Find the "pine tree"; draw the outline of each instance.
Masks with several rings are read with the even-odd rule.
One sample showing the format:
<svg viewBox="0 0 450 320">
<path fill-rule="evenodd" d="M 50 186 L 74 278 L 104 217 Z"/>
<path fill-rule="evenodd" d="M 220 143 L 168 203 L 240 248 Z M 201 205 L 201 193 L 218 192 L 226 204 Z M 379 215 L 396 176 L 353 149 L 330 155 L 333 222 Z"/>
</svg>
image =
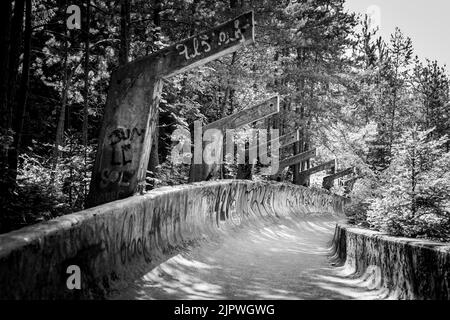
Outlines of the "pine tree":
<svg viewBox="0 0 450 320">
<path fill-rule="evenodd" d="M 449 100 L 449 90 L 450 80 L 445 68 L 440 66 L 437 61 L 433 61 L 427 60 L 425 65 L 416 59 L 414 71 L 414 81 L 416 94 L 418 94 L 422 103 L 422 109 L 415 121 L 426 128 L 437 128 L 433 131 L 434 137 L 440 137 L 450 132 L 450 109 L 447 104 Z"/>
<path fill-rule="evenodd" d="M 450 235 L 448 227 L 450 222 L 450 173 L 447 169 L 450 165 L 450 152 L 445 152 L 444 147 L 448 140 L 447 136 L 436 140 L 431 138 L 433 130 L 419 130 L 417 126 L 405 132 L 396 144 L 392 148 L 393 155 L 390 165 L 382 175 L 381 197 L 376 199 L 372 203 L 368 213 L 368 220 L 374 227 L 395 235 L 411 236 L 446 237 Z"/>
</svg>

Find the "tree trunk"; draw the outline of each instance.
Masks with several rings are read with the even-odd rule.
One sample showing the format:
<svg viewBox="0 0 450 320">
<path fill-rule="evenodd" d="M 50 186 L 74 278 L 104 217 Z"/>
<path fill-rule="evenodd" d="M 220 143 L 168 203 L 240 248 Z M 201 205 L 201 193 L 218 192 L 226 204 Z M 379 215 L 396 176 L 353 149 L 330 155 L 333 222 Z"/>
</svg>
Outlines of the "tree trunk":
<svg viewBox="0 0 450 320">
<path fill-rule="evenodd" d="M 25 4 L 24 0 L 16 0 L 14 8 L 14 15 L 12 19 L 12 25 L 10 42 L 9 65 L 9 69 L 8 76 L 9 74 L 8 85 L 8 114 L 7 127 L 12 129 L 13 123 L 13 111 L 15 108 L 15 103 L 16 91 L 17 79 L 19 64 L 21 42 L 23 31 L 23 21 Z"/>
<path fill-rule="evenodd" d="M 159 163 L 159 150 L 158 152 L 159 144 L 159 128 L 160 124 L 159 113 L 159 106 L 156 114 L 157 120 L 155 130 L 155 136 L 152 140 L 152 145 L 147 170 L 152 172 L 153 178 L 156 172 Z M 153 22 L 156 27 L 161 27 L 160 13 L 162 9 L 162 5 L 161 0 L 156 0 L 154 12 L 153 17 Z M 158 41 L 160 37 L 160 29 L 155 34 L 154 41 Z M 150 186 L 150 189 L 154 187 Z"/>
<path fill-rule="evenodd" d="M 293 176 L 293 181 L 291 182 L 295 183 L 298 181 L 300 168 L 301 164 L 296 164 L 292 166 Z M 298 141 L 293 144 L 293 154 L 294 156 L 300 153 L 301 153 L 301 141 Z"/>
<path fill-rule="evenodd" d="M 310 121 L 310 115 L 306 115 L 304 108 L 302 111 L 302 118 L 307 118 L 307 120 L 303 130 L 302 139 L 302 147 L 301 152 L 304 152 L 310 150 L 310 143 L 311 145 L 310 136 L 310 131 L 309 131 L 311 119 Z M 302 171 L 307 170 L 311 168 L 311 159 L 309 159 L 302 163 Z M 310 92 L 310 103 L 312 103 L 314 95 L 314 91 L 315 87 L 314 82 L 311 81 Z M 302 181 L 302 185 L 305 186 L 309 187 L 310 185 L 310 177 L 309 177 Z"/>
<path fill-rule="evenodd" d="M 18 72 L 20 60 L 19 61 L 23 28 L 23 24 L 25 1 L 23 0 L 16 0 L 14 8 L 14 15 L 12 19 L 12 25 L 9 59 L 7 104 L 8 102 L 7 115 L 7 128 L 10 128 L 14 131 L 16 122 L 14 116 L 18 115 L 16 108 L 17 107 L 16 100 L 16 96 Z M 14 188 L 17 168 L 17 153 L 16 146 L 17 138 L 17 133 L 14 132 L 14 140 L 12 145 L 8 150 L 7 160 L 8 164 L 8 168 L 6 176 L 6 182 L 9 188 Z"/>
<path fill-rule="evenodd" d="M 30 54 L 31 50 L 31 35 L 32 31 L 31 23 L 32 15 L 31 17 L 32 5 L 31 0 L 26 0 L 25 32 L 24 37 L 24 53 L 23 58 L 21 82 L 17 98 L 17 105 L 14 117 L 14 146 L 9 156 L 9 170 L 12 181 L 15 181 L 17 176 L 18 158 L 21 148 L 23 131 L 29 87 Z"/>
<path fill-rule="evenodd" d="M 300 114 L 300 119 L 303 120 L 305 111 L 304 102 L 304 96 L 305 78 L 301 77 L 299 81 L 299 86 L 298 91 L 302 98 L 300 102 L 300 109 L 298 106 L 295 111 Z M 294 156 L 304 151 L 303 143 L 304 135 L 304 129 L 302 124 L 302 137 L 300 141 L 293 144 L 293 150 Z M 304 63 L 305 53 L 303 48 L 297 48 L 297 66 L 301 69 Z M 292 166 L 293 174 L 293 183 L 298 183 L 299 173 L 302 169 L 302 163 Z"/>
<path fill-rule="evenodd" d="M 130 24 L 130 0 L 120 0 L 121 6 L 120 32 L 120 40 L 119 61 L 119 65 L 121 66 L 129 62 L 129 56 L 130 34 L 129 28 Z"/>
<path fill-rule="evenodd" d="M 63 86 L 61 90 L 61 104 L 60 113 L 57 126 L 56 133 L 55 144 L 53 156 L 53 170 L 55 170 L 58 163 L 60 153 L 59 148 L 63 144 L 64 132 L 65 121 L 66 115 L 67 97 L 68 93 L 70 78 L 68 68 L 68 46 L 67 41 L 68 34 L 66 29 L 64 33 L 64 51 L 63 74 Z"/>
<path fill-rule="evenodd" d="M 304 145 L 305 147 L 305 130 L 304 125 L 302 125 L 301 132 L 302 133 L 300 141 L 296 142 L 293 146 L 293 150 L 294 156 L 298 154 L 306 151 Z M 302 171 L 305 169 L 304 165 L 304 161 L 293 166 L 292 165 L 293 175 L 293 183 L 297 184 L 299 180 L 300 175 L 300 171 Z M 302 99 L 300 108 L 296 108 L 296 112 L 300 114 L 300 118 L 303 120 L 304 118 L 305 108 L 303 104 L 304 102 Z M 304 78 L 301 83 L 301 89 L 303 92 L 304 84 Z"/>
<path fill-rule="evenodd" d="M 190 10 L 192 19 L 190 20 L 189 37 L 194 35 L 196 30 L 195 21 L 195 15 L 197 11 L 197 7 L 199 3 L 199 0 L 193 0 Z"/>
<path fill-rule="evenodd" d="M 415 216 L 417 211 L 416 198 L 416 153 L 415 146 L 412 151 L 411 162 L 411 195 L 412 195 L 411 199 L 412 215 Z"/>
<path fill-rule="evenodd" d="M 8 128 L 8 122 L 7 118 L 8 112 L 8 98 L 7 94 L 8 88 L 8 77 L 10 38 L 11 18 L 10 20 L 11 12 L 11 0 L 4 0 L 0 2 L 0 101 L 1 123 L 0 127 L 3 131 Z M 6 134 L 6 132 L 1 132 L 2 134 Z"/>
<path fill-rule="evenodd" d="M 160 27 L 161 25 L 160 13 L 162 9 L 162 4 L 161 0 L 155 0 L 154 11 L 153 16 L 153 20 L 154 24 L 156 27 Z M 160 32 L 157 32 L 156 36 L 156 40 L 160 40 L 159 39 Z"/>
<path fill-rule="evenodd" d="M 11 12 L 12 8 L 11 4 L 11 0 L 4 0 L 0 2 L 0 118 L 0 136 L 6 136 L 10 134 L 8 132 L 10 128 L 8 121 L 9 108 L 7 91 L 8 93 L 9 65 L 10 33 L 11 31 Z M 8 162 L 8 154 L 9 144 L 0 144 L 0 170 L 5 173 L 7 172 Z M 6 200 L 5 196 L 7 193 L 9 182 L 4 178 L 0 178 L 0 191 L 2 195 L 2 200 Z"/>
<path fill-rule="evenodd" d="M 156 123 L 156 126 L 154 138 L 152 142 L 152 145 L 150 153 L 149 161 L 148 165 L 147 170 L 152 172 L 152 176 L 154 176 L 156 172 L 157 168 L 159 164 L 159 155 L 158 151 L 159 143 L 158 144 L 159 136 L 159 112 L 158 110 L 157 115 L 158 119 Z"/>
<path fill-rule="evenodd" d="M 228 85 L 225 90 L 224 96 L 221 107 L 221 118 L 226 117 L 228 115 L 227 108 L 227 103 L 229 98 L 230 92 L 230 88 Z"/>
<path fill-rule="evenodd" d="M 233 88 L 231 87 L 230 80 L 228 79 L 223 101 L 221 108 L 221 117 L 223 118 L 227 116 L 228 116 L 228 102 L 232 108 L 233 104 Z M 222 180 L 226 174 L 227 176 L 225 165 L 225 163 L 224 163 L 220 165 L 219 171 L 219 175 Z M 229 73 L 231 73 L 234 64 L 236 60 L 236 52 L 233 52 L 231 62 L 228 68 Z M 225 155 L 226 145 L 224 142 L 222 156 Z M 223 132 L 223 133 L 225 137 L 226 132 Z M 232 114 L 234 110 L 230 113 Z"/>
<path fill-rule="evenodd" d="M 85 73 L 84 76 L 84 96 L 83 117 L 82 132 L 82 136 L 84 151 L 84 179 L 86 182 L 87 174 L 87 162 L 88 154 L 87 156 L 88 140 L 88 119 L 89 97 L 89 65 L 90 53 L 89 49 L 90 43 L 89 35 L 90 17 L 90 0 L 86 0 L 86 12 L 85 29 L 84 27 L 85 35 L 85 45 L 84 68 Z M 87 186 L 85 182 L 83 184 L 84 199 L 87 197 Z"/>
</svg>

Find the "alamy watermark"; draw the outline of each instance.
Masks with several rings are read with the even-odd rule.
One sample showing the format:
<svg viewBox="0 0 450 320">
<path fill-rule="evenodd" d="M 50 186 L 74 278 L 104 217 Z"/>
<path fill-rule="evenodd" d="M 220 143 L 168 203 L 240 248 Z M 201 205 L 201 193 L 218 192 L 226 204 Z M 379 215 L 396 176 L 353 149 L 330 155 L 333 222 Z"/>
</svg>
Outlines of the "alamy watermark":
<svg viewBox="0 0 450 320">
<path fill-rule="evenodd" d="M 372 5 L 367 8 L 366 13 L 368 19 L 369 29 L 372 30 L 380 29 L 382 24 L 381 17 L 381 8 L 377 5 Z"/>
<path fill-rule="evenodd" d="M 66 285 L 69 290 L 73 290 L 75 289 L 80 290 L 81 288 L 81 270 L 79 266 L 75 265 L 71 265 L 67 267 L 66 273 L 70 275 L 67 279 L 66 281 Z"/>
<path fill-rule="evenodd" d="M 228 164 L 249 164 L 253 165 L 257 163 L 267 166 L 261 170 L 261 175 L 275 175 L 279 169 L 280 148 L 279 135 L 279 129 L 270 129 L 270 139 L 268 139 L 268 129 L 250 129 L 245 131 L 245 137 L 242 136 L 242 130 L 228 129 L 224 132 L 219 129 L 208 129 L 204 130 L 200 121 L 194 121 L 194 134 L 186 129 L 176 129 L 171 136 L 172 141 L 176 142 L 171 151 L 171 160 L 173 164 L 194 164 L 219 165 L 225 162 Z M 191 136 L 193 137 L 194 142 L 192 145 Z"/>
</svg>

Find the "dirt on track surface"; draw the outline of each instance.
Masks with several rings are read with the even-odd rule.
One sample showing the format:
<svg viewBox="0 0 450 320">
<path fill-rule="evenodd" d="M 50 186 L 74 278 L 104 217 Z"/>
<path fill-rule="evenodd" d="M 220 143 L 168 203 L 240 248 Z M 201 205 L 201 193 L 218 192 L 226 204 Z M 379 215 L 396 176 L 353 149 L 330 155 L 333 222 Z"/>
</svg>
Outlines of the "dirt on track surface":
<svg viewBox="0 0 450 320">
<path fill-rule="evenodd" d="M 331 256 L 331 242 L 337 220 L 335 217 L 311 216 L 298 219 L 284 218 L 274 221 L 267 221 L 244 225 L 228 230 L 222 230 L 215 239 L 204 241 L 199 245 L 187 249 L 151 270 L 112 298 L 117 299 L 251 299 L 257 300 L 276 299 L 378 299 L 387 297 L 383 290 L 369 289 L 377 279 L 371 279 L 370 276 L 356 278 L 343 267 L 336 267 Z"/>
</svg>

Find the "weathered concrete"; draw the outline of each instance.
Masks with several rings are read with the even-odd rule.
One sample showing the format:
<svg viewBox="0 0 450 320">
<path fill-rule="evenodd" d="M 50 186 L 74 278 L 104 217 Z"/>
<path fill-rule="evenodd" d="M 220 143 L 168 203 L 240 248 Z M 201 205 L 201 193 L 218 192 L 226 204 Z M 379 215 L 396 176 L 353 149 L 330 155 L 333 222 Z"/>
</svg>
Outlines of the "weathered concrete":
<svg viewBox="0 0 450 320">
<path fill-rule="evenodd" d="M 323 182 L 322 184 L 323 188 L 329 190 L 333 187 L 335 179 L 336 180 L 342 178 L 348 175 L 354 174 L 355 172 L 355 168 L 353 167 L 351 167 L 344 170 L 342 170 L 332 175 L 327 176 L 323 178 Z"/>
<path fill-rule="evenodd" d="M 288 216 L 304 217 L 319 213 L 342 213 L 345 199 L 324 191 L 277 183 L 255 183 L 247 181 L 230 180 L 156 189 L 143 196 L 136 196 L 100 206 L 6 234 L 0 236 L 0 299 L 102 298 L 114 288 L 120 288 L 123 282 L 145 273 L 152 267 L 166 260 L 193 242 L 205 239 L 213 239 L 223 232 L 224 228 L 266 219 L 274 220 Z M 66 282 L 68 275 L 66 271 L 69 265 L 78 265 L 81 269 L 82 290 L 67 290 Z"/>
<path fill-rule="evenodd" d="M 253 12 L 248 12 L 214 28 L 194 36 L 142 58 L 136 60 L 121 67 L 112 74 L 99 141 L 87 202 L 89 207 L 125 198 L 145 190 L 145 181 L 148 163 L 158 115 L 158 107 L 163 85 L 163 79 L 204 64 L 224 55 L 234 52 L 243 46 L 254 42 L 254 23 Z"/>
<path fill-rule="evenodd" d="M 280 162 L 278 172 L 280 172 L 285 168 L 302 162 L 303 161 L 310 159 L 316 156 L 316 148 L 309 150 L 299 154 L 295 155 Z"/>
<path fill-rule="evenodd" d="M 415 239 L 394 237 L 379 232 L 337 224 L 333 244 L 336 257 L 345 262 L 345 266 L 355 277 L 366 276 L 370 275 L 376 288 L 386 290 L 390 299 L 437 299 L 448 300 L 450 296 L 450 244 L 439 243 Z"/>
<path fill-rule="evenodd" d="M 329 161 L 321 164 L 315 167 L 310 168 L 304 171 L 299 172 L 297 177 L 295 180 L 295 184 L 300 185 L 305 185 L 307 182 L 310 176 L 316 173 L 327 170 L 332 170 L 333 175 L 335 172 L 337 167 L 337 163 L 336 159 Z"/>
<path fill-rule="evenodd" d="M 200 133 L 200 139 L 197 140 L 198 145 L 194 145 L 194 155 L 192 158 L 189 180 L 190 183 L 195 182 L 207 181 L 212 174 L 216 173 L 219 169 L 219 164 L 223 162 L 223 154 L 221 153 L 218 160 L 219 163 L 208 164 L 204 162 L 204 152 L 209 144 L 214 149 L 218 148 L 223 151 L 223 140 L 227 133 L 227 130 L 233 130 L 243 126 L 278 113 L 280 108 L 279 105 L 279 96 L 275 96 L 269 99 L 251 107 L 218 120 L 205 126 Z M 205 141 L 205 136 L 204 135 L 209 130 L 215 130 L 217 135 L 215 139 L 210 136 L 211 141 Z M 231 153 L 227 146 L 226 152 L 234 155 L 234 143 L 231 147 Z"/>
<path fill-rule="evenodd" d="M 300 140 L 300 134 L 299 130 L 292 132 L 279 137 L 278 140 L 279 145 L 279 149 L 285 148 L 295 143 Z M 265 149 L 267 150 L 272 144 L 276 143 L 276 139 L 273 139 L 263 144 L 259 145 L 252 146 L 247 149 L 246 152 L 257 152 L 257 150 Z"/>
<path fill-rule="evenodd" d="M 336 224 L 342 217 L 322 214 L 316 215 L 312 214 L 304 215 L 292 214 L 273 219 L 260 219 L 232 228 L 224 228 L 223 233 L 209 240 L 188 248 L 134 280 L 117 294 L 110 295 L 110 299 L 219 299 L 265 300 L 269 299 L 290 300 L 302 299 L 315 300 L 329 299 L 338 300 L 361 299 L 384 299 L 383 291 L 373 290 L 363 283 L 357 282 L 343 274 L 340 267 L 336 267 L 330 257 L 330 244 Z"/>
</svg>

